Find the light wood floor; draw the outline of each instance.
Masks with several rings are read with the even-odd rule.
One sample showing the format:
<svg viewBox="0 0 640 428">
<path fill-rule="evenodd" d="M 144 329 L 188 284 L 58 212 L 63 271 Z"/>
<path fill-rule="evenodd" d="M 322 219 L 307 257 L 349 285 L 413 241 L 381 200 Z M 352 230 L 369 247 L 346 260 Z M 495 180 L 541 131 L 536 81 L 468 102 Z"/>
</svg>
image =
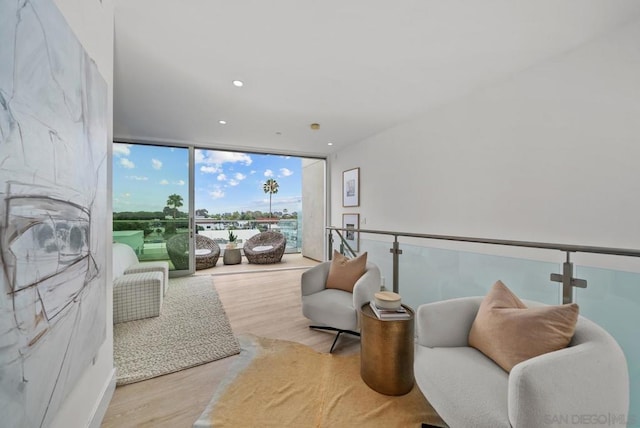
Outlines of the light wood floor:
<svg viewBox="0 0 640 428">
<path fill-rule="evenodd" d="M 293 253 L 291 254 L 284 254 L 280 263 L 270 264 L 252 264 L 248 263 L 247 258 L 243 256 L 240 264 L 232 265 L 224 265 L 222 256 L 218 260 L 215 267 L 196 271 L 195 275 L 210 275 L 215 276 L 233 274 L 241 274 L 255 272 L 269 272 L 296 269 L 307 269 L 319 263 L 309 258 L 304 257 L 299 253 Z"/>
<path fill-rule="evenodd" d="M 320 352 L 328 352 L 334 337 L 333 333 L 309 330 L 310 321 L 302 316 L 300 298 L 300 277 L 304 269 L 248 273 L 214 276 L 214 283 L 235 334 L 248 333 L 264 337 L 295 341 L 307 345 Z M 190 427 L 206 407 L 219 383 L 236 357 L 231 357 L 190 369 L 141 382 L 117 388 L 101 427 L 169 427 L 173 428 Z M 359 340 L 346 335 L 341 337 L 334 350 L 335 354 L 347 354 L 359 351 Z"/>
</svg>

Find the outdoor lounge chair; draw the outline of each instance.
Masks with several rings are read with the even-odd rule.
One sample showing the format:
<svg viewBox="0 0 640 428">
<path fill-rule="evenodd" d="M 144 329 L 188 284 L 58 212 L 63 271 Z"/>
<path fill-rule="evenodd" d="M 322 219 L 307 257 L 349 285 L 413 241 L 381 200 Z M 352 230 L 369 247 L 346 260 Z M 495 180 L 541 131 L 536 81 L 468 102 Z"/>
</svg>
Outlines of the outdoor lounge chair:
<svg viewBox="0 0 640 428">
<path fill-rule="evenodd" d="M 286 239 L 284 235 L 278 232 L 270 231 L 266 231 L 257 234 L 250 238 L 245 242 L 243 247 L 244 253 L 249 263 L 260 264 L 270 264 L 280 262 L 285 250 L 286 244 Z"/>
<path fill-rule="evenodd" d="M 195 248 L 196 270 L 207 269 L 215 266 L 220 255 L 220 247 L 211 239 L 202 235 L 196 234 L 195 237 L 196 250 Z M 187 233 L 181 233 L 173 236 L 167 240 L 166 248 L 170 258 L 176 270 L 184 270 L 188 269 L 189 258 L 188 251 L 189 239 Z"/>
</svg>

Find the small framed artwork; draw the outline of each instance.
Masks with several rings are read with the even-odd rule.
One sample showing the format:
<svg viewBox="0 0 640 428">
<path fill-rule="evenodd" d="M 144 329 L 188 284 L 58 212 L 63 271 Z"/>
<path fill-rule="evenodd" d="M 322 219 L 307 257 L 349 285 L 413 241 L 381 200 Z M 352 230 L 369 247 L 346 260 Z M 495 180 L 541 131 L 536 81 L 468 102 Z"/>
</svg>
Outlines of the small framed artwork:
<svg viewBox="0 0 640 428">
<path fill-rule="evenodd" d="M 343 229 L 348 229 L 342 232 L 345 240 L 348 244 L 353 250 L 355 252 L 359 252 L 359 233 L 355 232 L 355 229 L 359 229 L 359 214 L 343 214 Z"/>
<path fill-rule="evenodd" d="M 357 207 L 360 205 L 359 196 L 360 191 L 359 168 L 354 168 L 343 172 L 343 207 Z"/>
</svg>

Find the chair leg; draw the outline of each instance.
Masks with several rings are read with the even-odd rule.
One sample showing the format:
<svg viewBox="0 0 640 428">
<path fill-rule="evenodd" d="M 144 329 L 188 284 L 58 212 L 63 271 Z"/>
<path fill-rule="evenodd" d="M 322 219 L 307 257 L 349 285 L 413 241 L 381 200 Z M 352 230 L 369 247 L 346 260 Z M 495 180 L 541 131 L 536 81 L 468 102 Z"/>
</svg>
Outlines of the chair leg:
<svg viewBox="0 0 640 428">
<path fill-rule="evenodd" d="M 333 353 L 332 352 L 339 337 L 342 332 L 343 331 L 338 331 L 338 332 L 335 337 L 331 347 L 329 353 Z"/>
<path fill-rule="evenodd" d="M 335 331 L 338 333 L 337 334 L 330 349 L 331 354 L 336 344 L 341 333 L 344 333 L 359 337 L 360 337 L 360 333 L 355 331 L 340 329 L 332 327 L 326 326 L 316 326 L 312 325 L 308 327 L 312 329 L 331 331 Z"/>
</svg>

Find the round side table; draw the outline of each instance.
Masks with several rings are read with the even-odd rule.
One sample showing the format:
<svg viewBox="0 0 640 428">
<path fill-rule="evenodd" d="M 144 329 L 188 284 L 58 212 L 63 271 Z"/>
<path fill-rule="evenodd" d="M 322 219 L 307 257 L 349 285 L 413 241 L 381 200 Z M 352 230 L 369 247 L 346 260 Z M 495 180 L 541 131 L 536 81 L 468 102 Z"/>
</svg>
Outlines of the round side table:
<svg viewBox="0 0 640 428">
<path fill-rule="evenodd" d="M 361 307 L 361 377 L 366 384 L 374 390 L 382 394 L 397 396 L 410 392 L 414 384 L 414 374 L 413 370 L 414 356 L 414 311 L 407 306 L 403 305 L 410 314 L 410 318 L 399 320 L 382 320 L 376 317 L 368 303 Z"/>
<path fill-rule="evenodd" d="M 242 259 L 241 253 L 241 249 L 237 248 L 232 248 L 234 249 L 226 249 L 224 250 L 223 259 L 223 264 L 225 265 L 229 265 L 240 264 Z"/>
</svg>

